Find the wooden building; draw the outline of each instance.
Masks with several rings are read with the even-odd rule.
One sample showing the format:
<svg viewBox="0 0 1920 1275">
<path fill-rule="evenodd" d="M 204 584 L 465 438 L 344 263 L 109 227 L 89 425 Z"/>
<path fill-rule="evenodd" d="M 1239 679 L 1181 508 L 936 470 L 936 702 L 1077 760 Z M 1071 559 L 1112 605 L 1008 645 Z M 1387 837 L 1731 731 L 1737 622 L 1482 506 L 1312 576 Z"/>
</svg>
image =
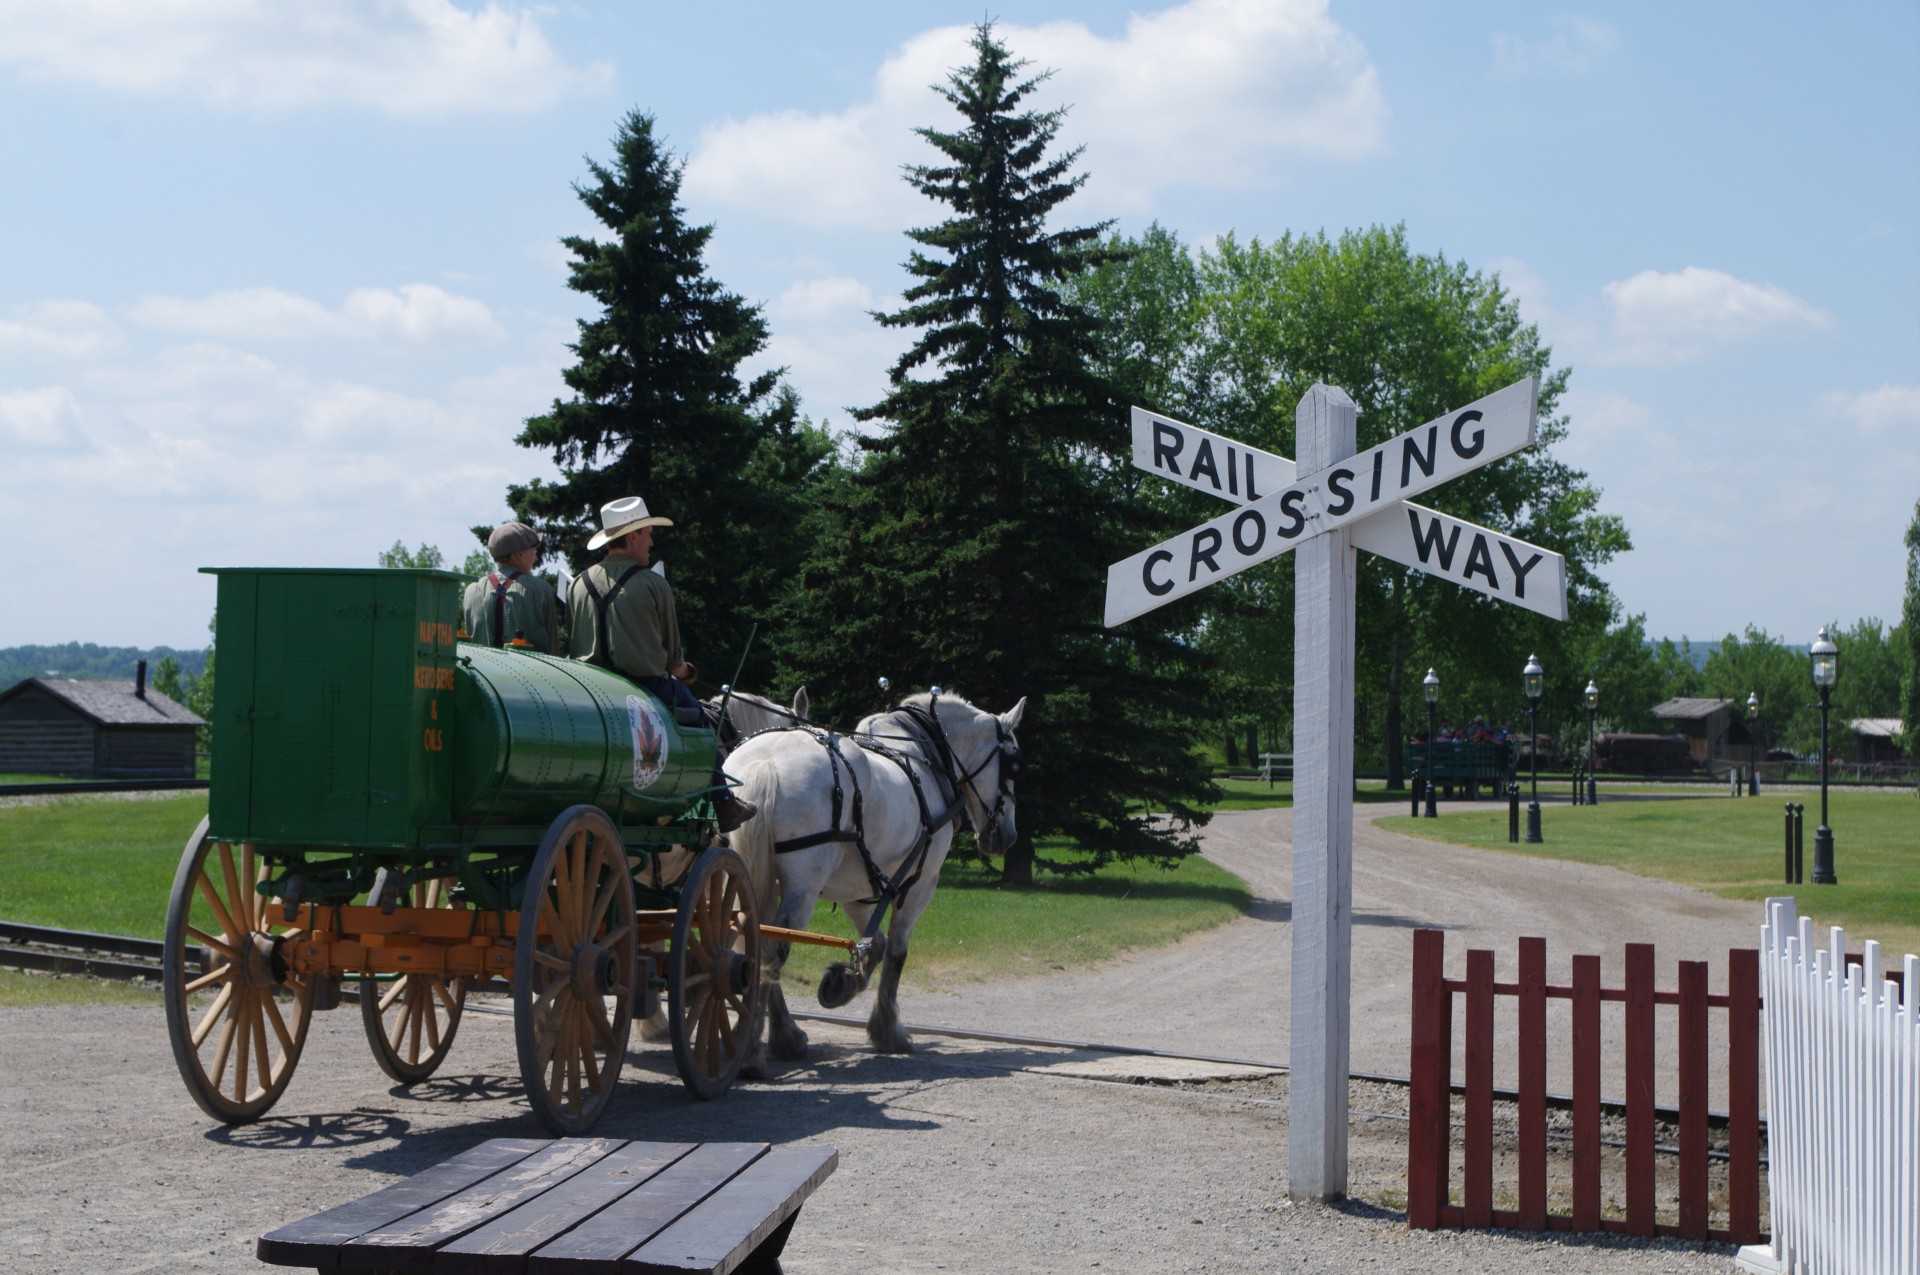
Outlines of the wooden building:
<svg viewBox="0 0 1920 1275">
<path fill-rule="evenodd" d="M 107 779 L 194 778 L 197 732 L 203 720 L 168 697 L 146 686 L 144 661 L 135 679 L 26 679 L 0 693 L 0 773 L 22 773 Z"/>
<path fill-rule="evenodd" d="M 1697 766 L 1710 767 L 1716 758 L 1727 756 L 1743 757 L 1751 739 L 1739 707 L 1733 700 L 1713 698 L 1675 698 L 1656 706 L 1652 711 L 1655 717 L 1669 723 L 1671 731 L 1687 736 L 1690 757 Z"/>
<path fill-rule="evenodd" d="M 1854 761 L 1861 764 L 1882 765 L 1897 765 L 1908 760 L 1900 747 L 1900 737 L 1903 731 L 1903 721 L 1899 718 L 1862 718 L 1852 720 L 1850 726 L 1855 738 Z"/>
</svg>

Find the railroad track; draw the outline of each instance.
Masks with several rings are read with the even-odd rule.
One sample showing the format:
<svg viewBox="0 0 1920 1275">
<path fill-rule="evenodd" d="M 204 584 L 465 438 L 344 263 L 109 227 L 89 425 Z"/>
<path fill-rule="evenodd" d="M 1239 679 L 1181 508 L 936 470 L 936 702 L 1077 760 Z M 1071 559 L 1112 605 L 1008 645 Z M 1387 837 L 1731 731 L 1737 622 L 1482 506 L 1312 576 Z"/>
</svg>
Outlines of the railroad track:
<svg viewBox="0 0 1920 1275">
<path fill-rule="evenodd" d="M 159 941 L 89 933 L 0 921 L 0 966 L 118 979 L 160 981 L 163 944 Z M 1062 1050 L 1258 1068 L 1286 1074 L 1291 1068 L 1284 1062 L 1180 1053 L 1142 1047 L 1056 1039 L 907 1023 L 912 1034 Z M 797 1010 L 796 1019 L 864 1028 L 865 1019 Z M 1354 1072 L 1351 1079 L 1402 1087 L 1411 1085 L 1407 1076 Z M 469 1012 L 510 1016 L 511 1009 L 483 998 L 467 1002 Z M 1547 1106 L 1571 1110 L 1571 1096 L 1547 1093 Z M 1678 1121 L 1677 1109 L 1657 1106 L 1656 1115 L 1665 1121 Z M 1494 1098 L 1517 1102 L 1517 1091 L 1495 1088 Z M 1625 1109 L 1616 1101 L 1602 1101 L 1602 1110 L 1621 1115 Z M 1709 1121 L 1717 1127 L 1726 1124 L 1726 1113 L 1709 1111 Z M 350 983 L 341 990 L 345 1000 L 357 1000 L 356 988 Z M 1455 1083 L 1453 1092 L 1464 1093 L 1464 1084 Z M 1677 1149 L 1661 1146 L 1662 1153 Z"/>
<path fill-rule="evenodd" d="M 111 979 L 159 981 L 161 974 L 163 944 L 159 941 L 90 933 L 0 921 L 0 965 L 39 971 L 86 975 Z"/>
<path fill-rule="evenodd" d="M 131 780 L 65 781 L 46 783 L 0 783 L 0 799 L 18 796 L 90 794 L 124 792 L 205 790 L 210 786 L 207 779 L 135 779 Z"/>
</svg>

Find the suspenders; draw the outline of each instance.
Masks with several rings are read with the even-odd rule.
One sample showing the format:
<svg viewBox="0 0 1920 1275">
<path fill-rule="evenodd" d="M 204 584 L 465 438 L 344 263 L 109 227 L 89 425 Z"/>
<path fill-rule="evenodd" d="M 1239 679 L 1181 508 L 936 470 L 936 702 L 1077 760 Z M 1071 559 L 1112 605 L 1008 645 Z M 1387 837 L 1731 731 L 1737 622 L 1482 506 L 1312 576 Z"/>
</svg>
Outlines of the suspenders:
<svg viewBox="0 0 1920 1275">
<path fill-rule="evenodd" d="M 604 597 L 595 589 L 590 576 L 583 572 L 579 579 L 587 590 L 596 612 L 596 638 L 594 651 L 588 662 L 610 670 L 614 669 L 610 648 L 608 613 L 611 603 L 631 577 L 644 568 L 638 564 L 633 564 L 619 577 Z"/>
<path fill-rule="evenodd" d="M 506 646 L 506 639 L 504 633 L 504 598 L 509 587 L 522 573 L 516 570 L 508 573 L 504 579 L 497 573 L 490 573 L 486 578 L 494 588 L 493 603 L 493 636 L 491 645 L 497 648 Z"/>
</svg>

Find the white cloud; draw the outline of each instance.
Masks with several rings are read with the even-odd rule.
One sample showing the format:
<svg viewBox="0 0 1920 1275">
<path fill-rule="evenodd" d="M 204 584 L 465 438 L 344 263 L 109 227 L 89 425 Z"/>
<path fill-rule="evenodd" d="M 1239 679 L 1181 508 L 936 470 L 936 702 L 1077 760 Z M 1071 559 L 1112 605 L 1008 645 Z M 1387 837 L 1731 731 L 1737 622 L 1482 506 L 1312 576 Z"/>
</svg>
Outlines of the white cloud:
<svg viewBox="0 0 1920 1275">
<path fill-rule="evenodd" d="M 85 449 L 87 441 L 80 427 L 80 407 L 74 394 L 64 386 L 50 386 L 37 389 L 0 394 L 0 442 L 11 448 L 39 452 L 65 452 Z"/>
<path fill-rule="evenodd" d="M 1775 338 L 1795 331 L 1819 328 L 1830 322 L 1829 314 L 1773 285 L 1748 282 L 1716 270 L 1690 266 L 1676 272 L 1643 271 L 1627 279 L 1606 285 L 1602 295 L 1611 312 L 1613 345 L 1605 361 L 1638 364 L 1674 363 L 1695 360 L 1716 349 Z"/>
<path fill-rule="evenodd" d="M 1824 397 L 1823 404 L 1833 416 L 1855 426 L 1862 434 L 1873 436 L 1893 432 L 1904 432 L 1910 445 L 1920 446 L 1920 386 L 1885 384 L 1876 389 L 1859 393 L 1833 392 Z"/>
<path fill-rule="evenodd" d="M 804 408 L 810 415 L 842 427 L 850 424 L 841 413 L 878 402 L 888 390 L 888 370 L 913 341 L 914 333 L 879 326 L 870 315 L 899 307 L 900 297 L 878 295 L 866 283 L 844 276 L 825 276 L 795 282 L 766 306 L 771 332 L 767 349 L 744 370 L 748 375 L 773 367 L 786 367 L 791 382 L 804 388 Z"/>
<path fill-rule="evenodd" d="M 1088 147 L 1090 177 L 1083 206 L 1101 213 L 1144 209 L 1161 187 L 1186 183 L 1233 188 L 1271 186 L 1285 160 L 1356 160 L 1381 152 L 1387 109 L 1363 45 L 1328 16 L 1325 0 L 1189 0 L 1186 4 L 1130 18 L 1124 35 L 1109 40 L 1074 22 L 996 26 L 995 34 L 1031 74 L 1056 71 L 1028 106 L 1070 106 L 1060 141 Z M 788 111 L 729 121 L 703 131 L 685 173 L 688 197 L 743 208 L 772 207 L 805 224 L 892 229 L 927 218 L 929 207 L 900 177 L 901 165 L 932 162 L 938 155 L 911 131 L 917 126 L 949 127 L 958 118 L 929 88 L 972 59 L 969 26 L 929 30 L 903 44 L 876 72 L 869 100 L 830 115 Z"/>
<path fill-rule="evenodd" d="M 1604 23 L 1581 17 L 1562 17 L 1555 20 L 1551 32 L 1543 36 L 1532 37 L 1501 33 L 1493 37 L 1496 71 L 1521 78 L 1546 78 L 1588 72 L 1607 61 L 1620 45 L 1618 34 Z"/>
<path fill-rule="evenodd" d="M 147 297 L 132 306 L 128 317 L 141 326 L 174 333 L 234 340 L 302 340 L 330 337 L 423 344 L 438 340 L 502 340 L 503 332 L 486 305 L 474 299 L 451 294 L 432 284 L 405 284 L 396 290 L 367 288 L 353 290 L 337 312 L 304 297 L 269 287 L 223 291 L 203 298 Z"/>
<path fill-rule="evenodd" d="M 603 88 L 613 81 L 609 65 L 569 66 L 547 42 L 534 12 L 493 3 L 465 9 L 447 0 L 328 0 L 318 3 L 283 3 L 278 0 L 9 0 L 0 32 L 0 65 L 11 64 L 30 76 L 140 94 L 190 97 L 230 107 L 276 111 L 347 104 L 405 116 L 539 111 L 569 93 Z"/>
<path fill-rule="evenodd" d="M 505 335 L 485 304 L 474 299 L 452 294 L 430 284 L 405 284 L 396 291 L 373 288 L 357 289 L 349 295 L 343 307 L 342 318 L 360 334 L 372 339 L 386 339 L 397 336 L 417 343 L 441 339 L 464 339 L 501 340 Z"/>
<path fill-rule="evenodd" d="M 110 317 L 98 306 L 82 301 L 54 300 L 16 308 L 13 318 L 0 319 L 0 351 L 12 350 L 73 360 L 97 357 L 114 347 L 119 336 Z"/>
</svg>

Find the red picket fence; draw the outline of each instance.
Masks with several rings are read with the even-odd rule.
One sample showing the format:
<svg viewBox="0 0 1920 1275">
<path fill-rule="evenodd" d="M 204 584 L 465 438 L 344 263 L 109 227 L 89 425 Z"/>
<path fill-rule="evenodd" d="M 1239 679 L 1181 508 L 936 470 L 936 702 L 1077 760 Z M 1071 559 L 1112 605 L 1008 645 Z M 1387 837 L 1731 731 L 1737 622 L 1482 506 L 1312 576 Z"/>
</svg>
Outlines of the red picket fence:
<svg viewBox="0 0 1920 1275">
<path fill-rule="evenodd" d="M 1669 1235 L 1742 1244 L 1759 1240 L 1759 970 L 1757 949 L 1730 949 L 1728 993 L 1709 994 L 1706 962 L 1680 962 L 1676 990 L 1656 990 L 1653 944 L 1625 945 L 1625 988 L 1601 988 L 1599 956 L 1574 955 L 1571 987 L 1547 984 L 1545 939 L 1520 938 L 1517 983 L 1495 983 L 1493 951 L 1469 950 L 1465 980 L 1444 977 L 1444 933 L 1421 928 L 1414 933 L 1408 1207 L 1409 1226 L 1416 1229 L 1501 1227 L 1522 1230 L 1615 1231 L 1637 1236 Z M 1547 1212 L 1547 1000 L 1571 1001 L 1572 1147 L 1571 1214 Z M 1601 1217 L 1601 1002 L 1625 1003 L 1625 1219 Z M 1493 1208 L 1494 999 L 1500 995 L 1517 1000 L 1517 1210 Z M 1678 1178 L 1677 1225 L 1656 1222 L 1655 1006 L 1675 1005 L 1678 1012 Z M 1709 1009 L 1727 1010 L 1727 1229 L 1709 1228 Z M 1450 1204 L 1453 996 L 1465 998 L 1464 1173 L 1459 1205 Z"/>
</svg>

